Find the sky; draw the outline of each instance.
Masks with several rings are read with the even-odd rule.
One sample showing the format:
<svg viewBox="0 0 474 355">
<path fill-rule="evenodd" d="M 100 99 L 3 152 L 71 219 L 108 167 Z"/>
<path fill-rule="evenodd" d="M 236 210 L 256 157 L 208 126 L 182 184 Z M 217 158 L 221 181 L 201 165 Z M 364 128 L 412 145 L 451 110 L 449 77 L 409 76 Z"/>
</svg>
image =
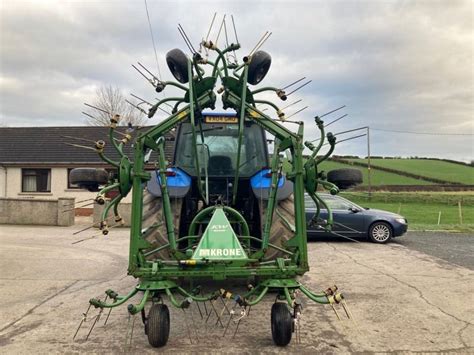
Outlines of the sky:
<svg viewBox="0 0 474 355">
<path fill-rule="evenodd" d="M 273 33 L 261 48 L 272 55 L 272 67 L 260 85 L 282 87 L 304 76 L 313 81 L 283 103 L 275 96 L 263 95 L 282 107 L 298 99 L 304 100 L 287 111 L 287 116 L 305 106 L 310 106 L 292 119 L 305 121 L 306 140 L 318 138 L 314 117 L 341 106 L 347 107 L 323 118 L 328 122 L 344 114 L 348 116 L 329 127 L 335 133 L 369 125 L 371 154 L 382 156 L 424 156 L 469 161 L 474 159 L 474 74 L 473 51 L 474 45 L 473 2 L 468 0 L 384 1 L 147 1 L 158 58 L 156 63 L 144 1 L 42 0 L 30 1 L 14 0 L 0 0 L 0 126 L 76 126 L 85 124 L 83 102 L 93 102 L 97 88 L 106 85 L 118 86 L 126 94 L 133 93 L 150 101 L 158 97 L 152 86 L 136 73 L 130 65 L 139 61 L 166 80 L 174 79 L 166 66 L 165 56 L 170 49 L 179 48 L 190 54 L 177 30 L 177 23 L 183 25 L 195 48 L 206 35 L 214 13 L 218 14 L 209 38 L 215 39 L 224 14 L 234 16 L 239 42 L 243 48 L 236 53 L 240 61 L 247 55 L 266 31 Z M 334 154 L 366 156 L 368 139 L 362 137 L 338 144 Z M 236 42 L 228 20 L 229 42 Z M 165 117 L 158 115 L 148 122 L 154 125 Z M 426 134 L 397 133 L 387 131 L 406 131 Z M 338 136 L 339 141 L 352 135 L 346 134 Z"/>
</svg>

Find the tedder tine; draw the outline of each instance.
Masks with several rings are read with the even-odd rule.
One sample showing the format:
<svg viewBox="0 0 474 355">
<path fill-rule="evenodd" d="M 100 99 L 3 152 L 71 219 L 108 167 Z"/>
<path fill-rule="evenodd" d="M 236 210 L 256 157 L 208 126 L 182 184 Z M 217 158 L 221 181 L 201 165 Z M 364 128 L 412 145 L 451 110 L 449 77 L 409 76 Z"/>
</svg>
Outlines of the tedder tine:
<svg viewBox="0 0 474 355">
<path fill-rule="evenodd" d="M 89 311 L 91 307 L 91 305 L 90 303 L 85 313 L 83 313 L 83 316 L 75 333 L 73 337 L 73 339 L 74 341 L 83 323 L 87 320 L 87 316 Z"/>
<path fill-rule="evenodd" d="M 192 337 L 188 322 L 187 323 L 186 311 L 185 313 L 184 308 L 181 308 L 181 309 L 183 312 L 185 320 L 185 323 L 187 331 L 189 338 L 191 344 L 193 344 Z"/>
</svg>

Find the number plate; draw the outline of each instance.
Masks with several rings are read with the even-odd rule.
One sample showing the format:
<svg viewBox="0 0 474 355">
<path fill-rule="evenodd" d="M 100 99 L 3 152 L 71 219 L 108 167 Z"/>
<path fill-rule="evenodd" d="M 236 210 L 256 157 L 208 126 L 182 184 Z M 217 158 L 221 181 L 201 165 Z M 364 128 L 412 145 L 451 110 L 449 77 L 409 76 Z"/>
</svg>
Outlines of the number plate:
<svg viewBox="0 0 474 355">
<path fill-rule="evenodd" d="M 204 122 L 207 123 L 216 123 L 233 124 L 238 123 L 238 118 L 235 116 L 204 116 Z"/>
</svg>

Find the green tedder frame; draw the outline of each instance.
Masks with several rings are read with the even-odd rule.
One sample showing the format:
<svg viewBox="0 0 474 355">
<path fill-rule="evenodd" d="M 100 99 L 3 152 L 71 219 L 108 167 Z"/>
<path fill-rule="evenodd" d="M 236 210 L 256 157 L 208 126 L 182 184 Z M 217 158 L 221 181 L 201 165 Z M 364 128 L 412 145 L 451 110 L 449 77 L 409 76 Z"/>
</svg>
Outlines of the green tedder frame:
<svg viewBox="0 0 474 355">
<path fill-rule="evenodd" d="M 275 92 L 280 99 L 286 100 L 285 91 L 272 87 L 266 87 L 251 91 L 248 86 L 249 69 L 252 65 L 253 56 L 245 57 L 242 65 L 228 62 L 226 53 L 240 49 L 240 44 L 233 44 L 220 51 L 212 42 L 202 42 L 203 47 L 218 54 L 214 63 L 196 54 L 191 58 L 187 58 L 187 83 L 155 81 L 157 92 L 168 86 L 173 86 L 183 91 L 183 97 L 165 97 L 149 109 L 148 117 L 152 117 L 163 104 L 171 102 L 175 104 L 172 114 L 150 130 L 138 134 L 133 144 L 134 155 L 132 160 L 124 154 L 123 147 L 132 137 L 126 136 L 119 143 L 113 138 L 119 119 L 117 115 L 111 119 L 109 139 L 121 157 L 116 161 L 105 156 L 103 152 L 103 142 L 96 144 L 96 149 L 102 158 L 118 170 L 117 179 L 102 189 L 97 196 L 97 201 L 103 200 L 105 193 L 116 188 L 120 194 L 107 204 L 103 212 L 100 228 L 105 235 L 109 232 L 107 221 L 109 212 L 113 211 L 116 223 L 121 221 L 117 205 L 131 190 L 132 194 L 132 205 L 128 273 L 139 280 L 138 285 L 128 294 L 122 296 L 111 290 L 105 291 L 111 303 L 91 298 L 90 304 L 100 309 L 119 306 L 141 291 L 143 295 L 140 302 L 127 306 L 131 315 L 143 311 L 147 300 L 156 301 L 166 295 L 173 305 L 180 308 L 187 308 L 191 302 L 205 302 L 228 296 L 228 292 L 221 289 L 206 295 L 201 295 L 195 289 L 187 290 L 176 280 L 194 280 L 203 279 L 220 280 L 255 277 L 259 280 L 246 294 L 233 297 L 242 308 L 259 303 L 268 291 L 275 292 L 282 301 L 287 302 L 290 308 L 295 308 L 295 291 L 299 290 L 313 301 L 325 304 L 340 303 L 343 297 L 334 287 L 315 294 L 297 281 L 297 277 L 309 270 L 304 196 L 305 192 L 314 200 L 318 209 L 322 206 L 329 211 L 329 219 L 320 223 L 322 229 L 331 229 L 332 216 L 328 207 L 316 192 L 319 184 L 335 195 L 339 188 L 325 180 L 324 174 L 318 173 L 318 165 L 332 154 L 336 140 L 330 133 L 325 135 L 323 122 L 317 116 L 315 120 L 321 136 L 317 146 L 303 140 L 303 122 L 295 122 L 298 129 L 294 132 L 284 127 L 285 115 L 273 102 L 255 99 L 255 95 L 264 92 Z M 238 123 L 238 149 L 236 153 L 237 167 L 240 167 L 242 139 L 246 121 L 253 121 L 274 137 L 275 145 L 271 160 L 271 183 L 261 237 L 250 236 L 248 223 L 234 206 L 238 197 L 239 173 L 237 168 L 233 180 L 233 200 L 229 205 L 208 205 L 204 177 L 200 175 L 198 145 L 203 109 L 215 109 L 217 95 L 215 91 L 218 78 L 223 86 L 216 92 L 221 95 L 224 109 L 234 109 L 237 113 Z M 165 173 L 168 166 L 164 153 L 165 134 L 185 122 L 190 122 L 194 141 L 194 162 L 197 168 L 197 187 L 204 206 L 194 218 L 186 236 L 176 236 L 173 224 L 173 214 Z M 162 211 L 167 233 L 167 243 L 154 249 L 144 237 L 147 231 L 142 228 L 144 184 L 152 177 L 146 169 L 145 157 L 150 150 L 158 154 L 157 169 L 161 180 Z M 295 235 L 282 246 L 270 244 L 270 232 L 277 204 L 277 194 L 282 162 L 279 154 L 289 150 L 291 170 L 285 177 L 293 182 L 294 210 L 294 226 L 287 220 Z M 264 255 L 269 248 L 276 248 L 281 256 L 271 260 L 264 260 Z M 276 113 L 274 118 L 257 108 L 257 104 L 269 106 Z M 166 248 L 172 259 L 163 260 L 155 256 Z M 326 140 L 331 147 L 322 157 L 317 155 Z M 186 240 L 190 249 L 181 251 L 177 246 Z M 212 66 L 212 74 L 206 77 L 204 65 Z M 304 160 L 303 151 L 305 146 L 313 153 Z M 260 245 L 255 251 L 247 247 L 251 241 Z M 232 250 L 214 255 L 208 251 L 220 249 Z M 240 225 L 241 234 L 237 235 L 230 225 Z M 207 225 L 204 231 L 201 225 Z"/>
</svg>

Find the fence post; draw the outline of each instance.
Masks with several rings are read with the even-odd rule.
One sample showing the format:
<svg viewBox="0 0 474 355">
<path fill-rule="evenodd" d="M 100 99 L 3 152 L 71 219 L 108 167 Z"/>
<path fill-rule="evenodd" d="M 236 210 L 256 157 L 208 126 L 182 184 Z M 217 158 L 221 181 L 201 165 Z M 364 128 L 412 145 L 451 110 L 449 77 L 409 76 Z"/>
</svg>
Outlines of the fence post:
<svg viewBox="0 0 474 355">
<path fill-rule="evenodd" d="M 462 207 L 461 201 L 458 201 L 458 205 L 459 217 L 460 224 L 463 224 Z"/>
<path fill-rule="evenodd" d="M 440 210 L 438 216 L 438 220 L 437 224 L 440 225 L 441 217 L 441 212 Z"/>
</svg>

